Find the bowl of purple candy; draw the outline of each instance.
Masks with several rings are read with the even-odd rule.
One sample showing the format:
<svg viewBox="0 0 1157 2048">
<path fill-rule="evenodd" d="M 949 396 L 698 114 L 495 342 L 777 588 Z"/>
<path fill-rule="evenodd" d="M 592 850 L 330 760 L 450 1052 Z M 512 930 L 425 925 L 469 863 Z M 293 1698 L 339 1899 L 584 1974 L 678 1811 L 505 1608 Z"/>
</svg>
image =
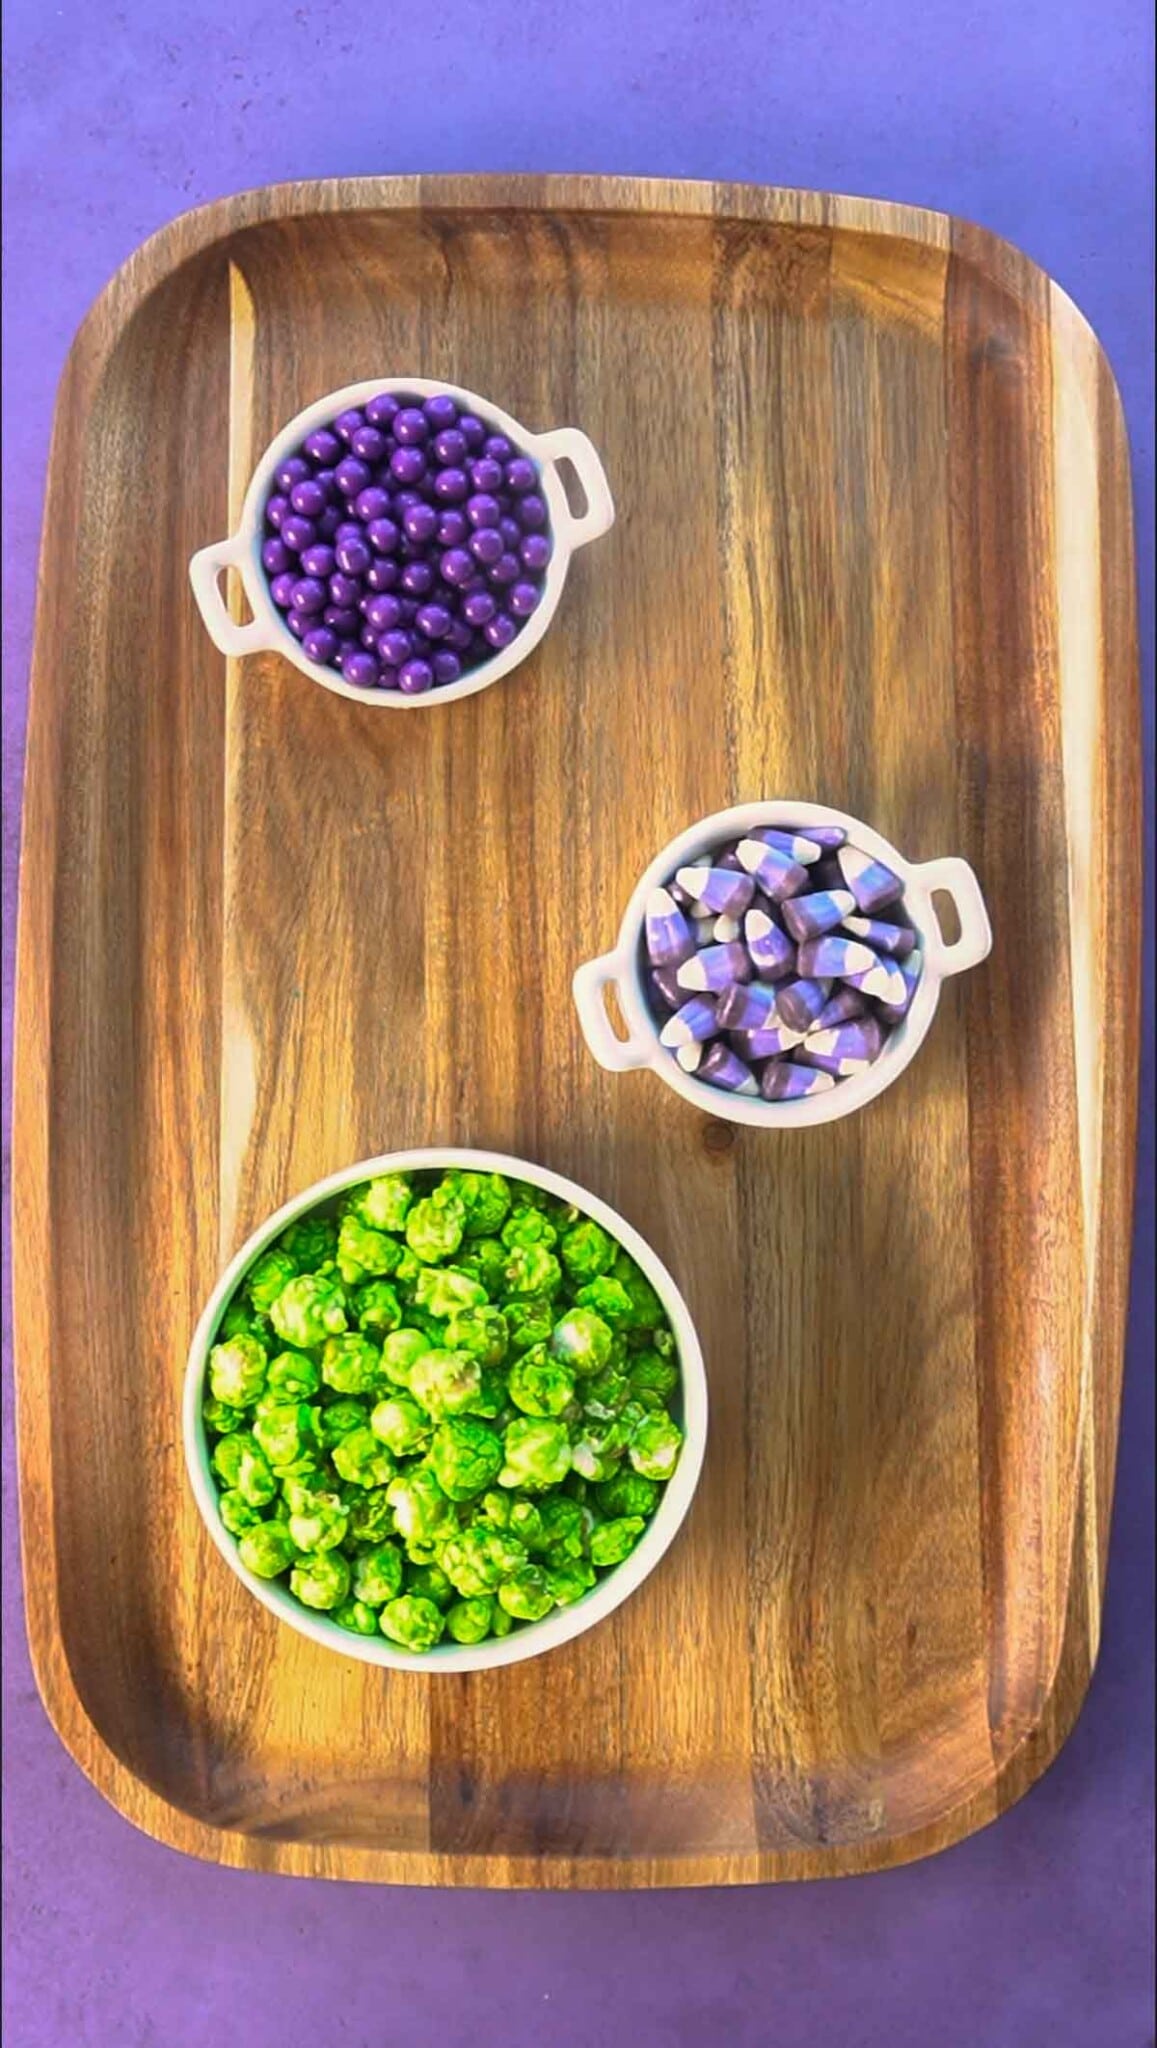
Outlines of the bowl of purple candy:
<svg viewBox="0 0 1157 2048">
<path fill-rule="evenodd" d="M 542 639 L 558 605 L 573 551 L 609 530 L 615 511 L 602 464 L 589 438 L 573 427 L 533 435 L 499 408 L 461 387 L 410 377 L 359 383 L 328 395 L 298 414 L 273 441 L 252 475 L 237 533 L 196 553 L 189 567 L 194 593 L 211 639 L 228 656 L 277 649 L 313 680 L 348 699 L 401 708 L 467 696 L 508 674 Z M 253 617 L 246 625 L 233 620 L 221 594 L 221 574 L 237 570 Z M 582 513 L 573 511 L 557 465 L 570 463 L 586 501 Z"/>
<path fill-rule="evenodd" d="M 986 909 L 974 870 L 958 856 L 911 864 L 878 833 L 849 815 L 807 802 L 776 800 L 741 805 L 715 814 L 678 835 L 652 862 L 629 900 L 615 950 L 578 968 L 572 987 L 584 1035 L 594 1057 L 610 1072 L 651 1066 L 678 1094 L 712 1116 L 761 1127 L 815 1125 L 843 1117 L 880 1095 L 914 1058 L 934 1018 L 943 980 L 984 960 L 993 941 Z M 933 898 L 950 898 L 959 930 L 946 939 Z M 627 1036 L 613 1030 L 604 1001 L 613 988 Z"/>
</svg>

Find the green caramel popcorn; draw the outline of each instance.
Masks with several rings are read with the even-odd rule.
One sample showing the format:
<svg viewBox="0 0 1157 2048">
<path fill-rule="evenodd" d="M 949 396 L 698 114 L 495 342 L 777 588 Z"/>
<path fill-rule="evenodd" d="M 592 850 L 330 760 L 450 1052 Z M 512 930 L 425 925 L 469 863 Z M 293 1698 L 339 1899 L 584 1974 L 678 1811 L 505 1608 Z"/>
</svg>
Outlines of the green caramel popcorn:
<svg viewBox="0 0 1157 2048">
<path fill-rule="evenodd" d="M 245 1570 L 285 1585 L 292 1597 L 351 1637 L 382 1638 L 411 1653 L 499 1640 L 581 1599 L 631 1553 L 658 1508 L 681 1451 L 679 1356 L 661 1304 L 645 1275 L 605 1228 L 546 1191 L 492 1172 L 423 1170 L 377 1176 L 295 1221 L 255 1259 L 227 1305 L 207 1365 L 202 1414 L 221 1519 Z"/>
</svg>

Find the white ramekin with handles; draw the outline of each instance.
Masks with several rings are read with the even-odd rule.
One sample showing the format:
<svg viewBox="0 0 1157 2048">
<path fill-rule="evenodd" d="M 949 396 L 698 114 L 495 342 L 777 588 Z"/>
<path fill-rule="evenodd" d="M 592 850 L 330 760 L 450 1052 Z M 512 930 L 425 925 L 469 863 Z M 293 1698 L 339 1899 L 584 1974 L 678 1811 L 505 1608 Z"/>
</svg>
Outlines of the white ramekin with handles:
<svg viewBox="0 0 1157 2048">
<path fill-rule="evenodd" d="M 405 710 L 444 704 L 475 693 L 515 669 L 543 639 L 558 606 L 573 552 L 608 531 L 614 520 L 614 504 L 600 458 L 586 434 L 570 426 L 535 435 L 494 404 L 471 391 L 442 381 L 402 376 L 365 381 L 331 392 L 297 414 L 274 439 L 253 471 L 236 533 L 197 552 L 189 563 L 193 592 L 210 637 L 221 652 L 233 656 L 276 649 L 312 680 L 349 700 Z M 289 630 L 271 596 L 260 553 L 264 539 L 264 509 L 278 466 L 300 448 L 307 435 L 330 424 L 340 414 L 384 393 L 421 399 L 443 393 L 506 437 L 535 462 L 548 511 L 553 550 L 539 604 L 508 646 L 452 683 L 414 696 L 395 690 L 352 686 L 337 670 L 311 661 Z M 223 571 L 238 570 L 253 617 L 241 625 L 230 616 L 219 584 Z M 572 511 L 556 466 L 560 460 L 570 461 L 582 485 L 587 507 L 580 516 Z"/>
<path fill-rule="evenodd" d="M 671 1275 L 639 1233 L 611 1207 L 565 1177 L 524 1159 L 480 1150 L 457 1148 L 422 1148 L 383 1155 L 350 1165 L 305 1189 L 264 1222 L 241 1247 L 217 1283 L 196 1328 L 187 1362 L 183 1400 L 183 1440 L 190 1485 L 208 1532 L 229 1567 L 267 1609 L 316 1644 L 373 1665 L 433 1674 L 482 1670 L 522 1661 L 573 1639 L 616 1610 L 655 1568 L 675 1537 L 689 1509 L 701 1471 L 707 1436 L 707 1385 L 701 1348 L 690 1313 Z M 679 1464 L 636 1548 L 578 1601 L 504 1637 L 471 1646 L 446 1641 L 425 1654 L 406 1652 L 383 1637 L 364 1638 L 298 1603 L 285 1583 L 260 1579 L 242 1566 L 235 1541 L 221 1522 L 202 1410 L 209 1354 L 226 1307 L 251 1264 L 290 1223 L 348 1187 L 388 1172 L 450 1169 L 493 1172 L 543 1188 L 597 1221 L 635 1260 L 658 1295 L 670 1323 L 680 1361 L 683 1444 Z"/>
<path fill-rule="evenodd" d="M 816 803 L 778 799 L 741 804 L 703 819 L 672 840 L 653 860 L 630 897 L 613 951 L 578 968 L 573 979 L 573 993 L 586 1043 L 600 1065 L 614 1073 L 648 1066 L 691 1104 L 715 1118 L 771 1129 L 819 1125 L 848 1115 L 881 1094 L 913 1059 L 933 1021 L 943 980 L 983 961 L 992 946 L 991 928 L 977 878 L 966 860 L 951 856 L 916 864 L 908 861 L 880 834 L 850 815 Z M 886 864 L 904 883 L 903 909 L 917 932 L 922 961 L 920 980 L 906 1017 L 891 1031 L 874 1065 L 811 1097 L 773 1102 L 732 1093 L 688 1075 L 664 1045 L 645 990 L 646 965 L 642 941 L 646 901 L 653 888 L 665 885 L 678 868 L 759 826 L 806 831 L 809 824 L 842 826 L 849 842 Z M 960 930 L 951 943 L 943 936 L 931 898 L 940 891 L 953 899 Z M 612 1029 L 603 996 L 613 986 L 628 1034 L 624 1040 Z"/>
</svg>

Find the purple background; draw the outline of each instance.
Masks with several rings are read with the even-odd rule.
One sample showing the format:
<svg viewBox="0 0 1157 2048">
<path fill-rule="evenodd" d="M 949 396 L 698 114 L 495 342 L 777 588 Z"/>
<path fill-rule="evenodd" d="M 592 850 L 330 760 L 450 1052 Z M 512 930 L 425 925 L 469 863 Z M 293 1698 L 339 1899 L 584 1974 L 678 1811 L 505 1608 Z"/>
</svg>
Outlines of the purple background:
<svg viewBox="0 0 1157 2048">
<path fill-rule="evenodd" d="M 1143 0 L 885 0 L 773 5 L 754 0 L 553 0 L 374 8 L 344 0 L 122 0 L 8 0 L 6 139 L 4 997 L 7 1060 L 19 791 L 36 554 L 52 404 L 64 355 L 83 310 L 142 238 L 188 206 L 272 180 L 414 170 L 593 170 L 797 184 L 904 200 L 970 216 L 1017 242 L 1067 288 L 1097 328 L 1120 380 L 1131 430 L 1138 511 L 1148 734 L 1152 735 L 1151 44 Z M 203 1866 L 145 1840 L 103 1804 L 55 1741 L 28 1667 L 19 1590 L 6 1293 L 4 1482 L 7 2039 L 10 2048 L 192 2048 L 234 2035 L 253 2048 L 667 2048 L 1143 2048 L 1150 2042 L 1153 1280 L 1136 1273 L 1103 1654 L 1085 1713 L 1053 1771 L 1002 1823 L 928 1863 L 881 1876 L 808 1886 L 617 1897 L 424 1893 L 250 1876 Z M 1145 1075 L 1139 1243 L 1152 1243 L 1152 1066 Z"/>
</svg>

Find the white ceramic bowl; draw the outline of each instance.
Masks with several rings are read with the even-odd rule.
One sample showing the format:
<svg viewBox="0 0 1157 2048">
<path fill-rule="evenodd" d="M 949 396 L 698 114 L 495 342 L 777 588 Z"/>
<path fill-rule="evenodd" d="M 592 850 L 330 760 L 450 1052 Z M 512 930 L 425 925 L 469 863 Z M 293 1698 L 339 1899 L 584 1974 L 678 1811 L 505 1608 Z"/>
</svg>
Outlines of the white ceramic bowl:
<svg viewBox="0 0 1157 2048">
<path fill-rule="evenodd" d="M 477 692 L 512 671 L 541 641 L 558 606 L 573 551 L 605 533 L 614 522 L 614 505 L 600 458 L 586 434 L 570 426 L 535 435 L 491 402 L 460 386 L 416 377 L 385 377 L 351 385 L 319 399 L 292 419 L 269 446 L 253 473 L 236 533 L 199 551 L 190 561 L 190 581 L 207 630 L 219 650 L 234 657 L 261 650 L 277 650 L 314 681 L 348 699 L 398 710 L 445 704 Z M 553 549 L 539 604 L 509 646 L 452 683 L 419 695 L 351 685 L 335 670 L 311 661 L 288 629 L 271 596 L 261 559 L 265 506 L 277 467 L 314 431 L 380 393 L 426 397 L 443 392 L 516 444 L 538 466 L 541 490 L 548 508 Z M 253 617 L 243 626 L 230 617 L 218 580 L 229 567 L 238 570 Z M 571 510 L 556 464 L 565 458 L 574 466 L 587 501 L 581 517 Z"/>
<path fill-rule="evenodd" d="M 689 1311 L 670 1274 L 639 1234 L 613 1209 L 567 1178 L 522 1159 L 474 1149 L 427 1148 L 384 1155 L 349 1166 L 312 1185 L 277 1211 L 242 1246 L 218 1282 L 198 1324 L 189 1353 L 183 1397 L 183 1437 L 189 1480 L 206 1528 L 229 1567 L 267 1609 L 313 1642 L 359 1660 L 384 1667 L 431 1673 L 474 1671 L 520 1662 L 575 1638 L 614 1611 L 649 1575 L 671 1544 L 690 1506 L 702 1466 L 707 1434 L 707 1388 L 701 1349 Z M 543 1188 L 591 1216 L 632 1255 L 660 1298 L 672 1327 L 681 1370 L 681 1422 L 686 1436 L 679 1464 L 635 1550 L 575 1603 L 499 1639 L 472 1646 L 444 1643 L 423 1655 L 402 1651 L 383 1637 L 363 1638 L 299 1604 L 282 1582 L 262 1580 L 242 1567 L 235 1542 L 221 1522 L 201 1411 L 207 1362 L 221 1317 L 245 1272 L 271 1241 L 295 1219 L 352 1184 L 389 1172 L 452 1167 L 499 1173 Z"/>
<path fill-rule="evenodd" d="M 701 820 L 671 841 L 653 860 L 631 895 L 613 951 L 578 968 L 573 980 L 573 992 L 586 1042 L 599 1063 L 611 1072 L 651 1066 L 687 1102 L 717 1118 L 769 1129 L 814 1126 L 841 1118 L 864 1106 L 896 1080 L 917 1053 L 935 1015 L 943 980 L 980 962 L 990 951 L 993 934 L 974 870 L 960 857 L 946 857 L 915 865 L 905 859 L 886 839 L 856 818 L 826 806 L 794 800 L 766 800 L 733 807 Z M 906 1017 L 893 1029 L 874 1065 L 811 1097 L 777 1103 L 730 1093 L 686 1074 L 670 1050 L 663 1046 L 645 993 L 642 936 L 646 901 L 651 891 L 711 849 L 758 826 L 806 829 L 809 824 L 842 826 L 851 842 L 891 868 L 904 882 L 903 908 L 917 932 L 923 963 L 920 981 Z M 955 904 L 960 930 L 951 944 L 943 938 L 931 897 L 938 891 L 947 894 Z M 607 986 L 613 986 L 629 1035 L 623 1040 L 612 1029 L 603 998 Z"/>
</svg>

